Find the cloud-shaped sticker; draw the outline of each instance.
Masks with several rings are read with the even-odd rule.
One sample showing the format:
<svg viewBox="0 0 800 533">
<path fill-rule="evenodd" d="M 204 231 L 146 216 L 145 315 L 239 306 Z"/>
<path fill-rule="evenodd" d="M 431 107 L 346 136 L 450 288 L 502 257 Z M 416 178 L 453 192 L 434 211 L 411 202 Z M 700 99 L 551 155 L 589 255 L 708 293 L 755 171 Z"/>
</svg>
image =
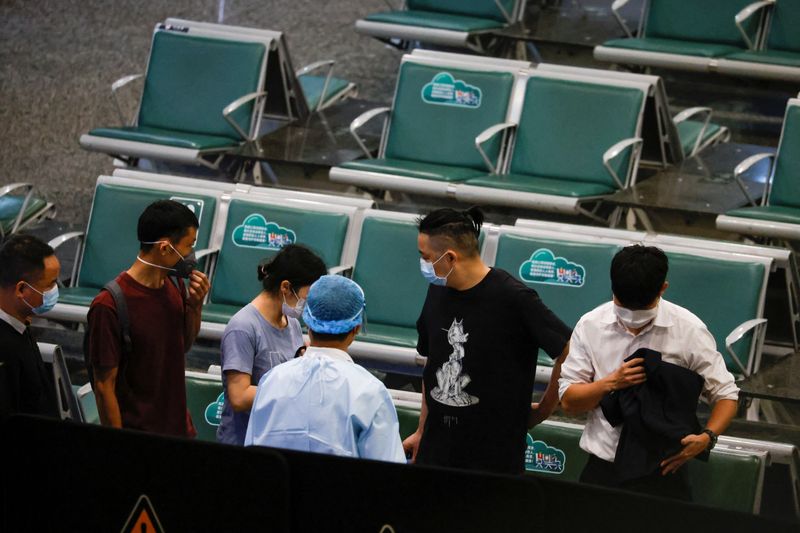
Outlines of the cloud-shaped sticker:
<svg viewBox="0 0 800 533">
<path fill-rule="evenodd" d="M 224 400 L 224 392 L 219 394 L 219 395 L 215 401 L 209 404 L 205 410 L 205 421 L 210 425 L 215 426 L 219 426 L 221 422 L 221 415 L 223 410 Z"/>
<path fill-rule="evenodd" d="M 542 248 L 535 251 L 530 258 L 520 266 L 519 277 L 528 282 L 563 286 L 574 287 L 582 287 L 585 282 L 586 272 L 583 266 L 568 260 L 563 257 L 557 257 L 550 249 Z"/>
<path fill-rule="evenodd" d="M 233 242 L 236 246 L 250 248 L 254 248 L 272 250 L 279 250 L 285 246 L 296 242 L 296 235 L 294 231 L 280 226 L 273 222 L 269 222 L 260 214 L 252 214 L 247 216 L 243 223 L 234 229 L 232 235 Z"/>
<path fill-rule="evenodd" d="M 422 97 L 423 101 L 433 104 L 470 108 L 475 109 L 480 107 L 482 98 L 482 91 L 477 87 L 468 84 L 461 80 L 456 80 L 449 72 L 442 72 L 433 77 L 432 81 L 426 84 L 422 89 Z"/>
<path fill-rule="evenodd" d="M 525 467 L 527 471 L 543 472 L 554 474 L 563 474 L 566 464 L 566 457 L 564 452 L 557 448 L 550 446 L 544 441 L 535 440 L 529 435 L 527 435 L 527 447 L 525 453 Z"/>
</svg>

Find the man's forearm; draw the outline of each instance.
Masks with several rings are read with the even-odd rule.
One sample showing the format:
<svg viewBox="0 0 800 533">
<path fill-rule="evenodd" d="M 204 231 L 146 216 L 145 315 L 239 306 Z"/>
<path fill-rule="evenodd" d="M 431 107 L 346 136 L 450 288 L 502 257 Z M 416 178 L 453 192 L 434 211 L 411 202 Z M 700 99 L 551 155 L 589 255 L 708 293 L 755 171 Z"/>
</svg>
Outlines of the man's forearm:
<svg viewBox="0 0 800 533">
<path fill-rule="evenodd" d="M 121 414 L 117 398 L 113 390 L 110 391 L 101 386 L 97 386 L 96 395 L 96 403 L 101 424 L 108 427 L 122 428 Z"/>
<path fill-rule="evenodd" d="M 542 416 L 548 416 L 553 410 L 558 403 L 558 383 L 561 373 L 561 367 L 567 356 L 569 351 L 569 343 L 564 348 L 561 354 L 556 360 L 553 367 L 548 385 L 539 403 L 539 409 L 548 414 Z M 533 410 L 529 417 L 528 425 L 531 427 L 535 424 L 535 416 Z"/>
<path fill-rule="evenodd" d="M 722 434 L 728 427 L 731 421 L 737 413 L 737 401 L 733 400 L 727 400 L 723 399 L 716 402 L 713 407 L 708 421 L 706 427 L 718 435 Z"/>
<path fill-rule="evenodd" d="M 562 408 L 568 413 L 575 414 L 586 412 L 591 410 L 597 407 L 605 394 L 612 390 L 605 380 L 600 380 L 592 383 L 574 383 L 569 386 L 561 399 Z"/>
</svg>

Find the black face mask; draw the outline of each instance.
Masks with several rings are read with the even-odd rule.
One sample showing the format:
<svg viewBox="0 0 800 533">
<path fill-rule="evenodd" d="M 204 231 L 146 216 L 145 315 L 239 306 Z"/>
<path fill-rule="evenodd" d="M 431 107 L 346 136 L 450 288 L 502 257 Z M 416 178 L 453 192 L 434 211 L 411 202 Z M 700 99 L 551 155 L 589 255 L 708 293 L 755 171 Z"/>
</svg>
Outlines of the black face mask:
<svg viewBox="0 0 800 533">
<path fill-rule="evenodd" d="M 176 276 L 180 278 L 188 279 L 193 271 L 197 268 L 198 261 L 194 252 L 180 259 L 173 267 Z"/>
</svg>

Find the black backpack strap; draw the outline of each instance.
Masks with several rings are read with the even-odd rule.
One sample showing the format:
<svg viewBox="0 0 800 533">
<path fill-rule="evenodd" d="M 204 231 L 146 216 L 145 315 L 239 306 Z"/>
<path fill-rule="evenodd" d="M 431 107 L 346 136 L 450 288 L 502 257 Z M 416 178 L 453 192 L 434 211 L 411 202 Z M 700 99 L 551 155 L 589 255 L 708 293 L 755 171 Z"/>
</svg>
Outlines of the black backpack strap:
<svg viewBox="0 0 800 533">
<path fill-rule="evenodd" d="M 130 332 L 130 322 L 128 313 L 127 302 L 123 292 L 116 280 L 110 280 L 103 288 L 109 292 L 113 298 L 120 327 L 120 331 L 123 351 L 128 353 L 132 351 L 132 342 Z"/>
</svg>

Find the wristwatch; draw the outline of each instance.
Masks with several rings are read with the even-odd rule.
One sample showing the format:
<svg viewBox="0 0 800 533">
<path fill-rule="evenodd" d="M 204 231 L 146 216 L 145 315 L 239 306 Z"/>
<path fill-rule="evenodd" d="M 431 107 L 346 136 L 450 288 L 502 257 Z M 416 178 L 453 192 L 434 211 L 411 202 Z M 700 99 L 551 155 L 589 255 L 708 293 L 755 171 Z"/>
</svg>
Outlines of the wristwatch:
<svg viewBox="0 0 800 533">
<path fill-rule="evenodd" d="M 718 435 L 717 435 L 711 430 L 707 428 L 701 432 L 706 434 L 709 436 L 710 440 L 709 444 L 707 448 L 708 451 L 712 450 L 715 446 L 718 440 Z"/>
</svg>

